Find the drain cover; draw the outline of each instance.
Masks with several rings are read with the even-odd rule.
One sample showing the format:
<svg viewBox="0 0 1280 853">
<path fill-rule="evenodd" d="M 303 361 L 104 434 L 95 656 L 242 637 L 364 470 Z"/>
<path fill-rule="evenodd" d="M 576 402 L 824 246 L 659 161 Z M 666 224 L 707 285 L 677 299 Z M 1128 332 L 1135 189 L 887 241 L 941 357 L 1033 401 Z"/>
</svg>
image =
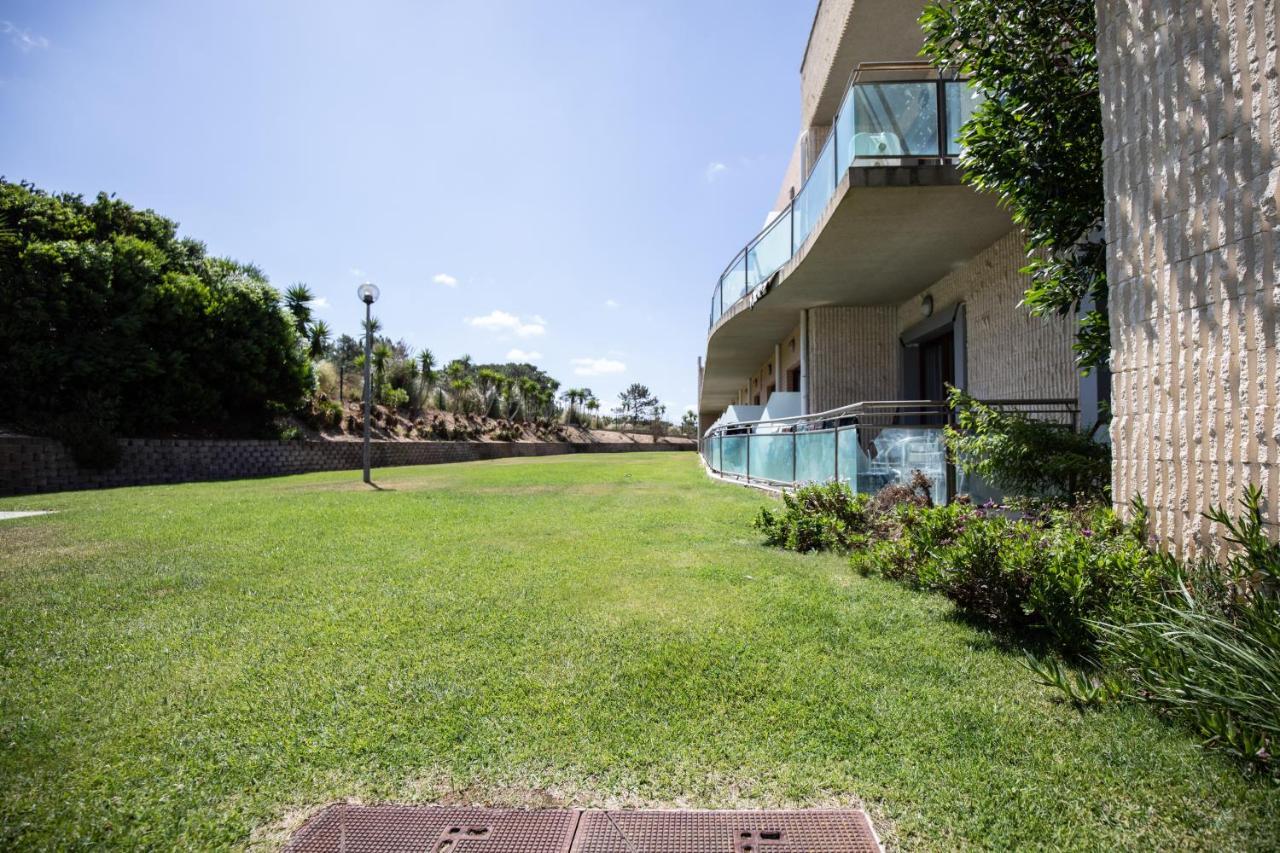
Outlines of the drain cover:
<svg viewBox="0 0 1280 853">
<path fill-rule="evenodd" d="M 879 853 L 880 847 L 865 814 L 859 810 L 750 811 L 642 811 L 558 810 L 532 811 L 442 807 L 333 805 L 311 818 L 285 847 L 292 853 L 355 853 L 393 851 L 421 853 Z"/>
<path fill-rule="evenodd" d="M 388 851 L 429 853 L 567 853 L 579 815 L 575 810 L 532 811 L 437 807 L 334 805 L 307 821 L 285 848 L 296 853 L 370 853 Z"/>
<path fill-rule="evenodd" d="M 753 853 L 878 853 L 880 848 L 866 816 L 861 810 L 803 810 L 795 811 L 594 811 L 583 814 L 572 849 L 576 853 Z"/>
</svg>

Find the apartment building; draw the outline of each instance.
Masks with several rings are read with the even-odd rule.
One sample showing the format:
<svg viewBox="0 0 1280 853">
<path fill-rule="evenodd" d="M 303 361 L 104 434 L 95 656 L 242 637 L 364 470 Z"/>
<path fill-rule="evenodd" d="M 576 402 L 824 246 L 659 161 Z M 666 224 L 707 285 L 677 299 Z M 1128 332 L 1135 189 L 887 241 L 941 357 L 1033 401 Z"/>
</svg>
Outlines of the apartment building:
<svg viewBox="0 0 1280 853">
<path fill-rule="evenodd" d="M 964 80 L 935 70 L 918 57 L 924 36 L 917 20 L 926 0 L 820 0 L 800 67 L 800 123 L 795 150 L 763 229 L 746 243 L 712 287 L 705 355 L 700 363 L 699 408 L 704 457 L 711 468 L 728 476 L 781 485 L 839 477 L 868 492 L 922 470 L 934 481 L 935 492 L 981 491 L 980 484 L 957 483 L 945 463 L 940 430 L 946 385 L 960 387 L 977 397 L 1090 424 L 1108 393 L 1104 377 L 1082 380 L 1073 364 L 1074 317 L 1034 318 L 1018 305 L 1028 284 L 1021 235 L 992 197 L 962 185 L 956 136 L 980 97 Z"/>
</svg>

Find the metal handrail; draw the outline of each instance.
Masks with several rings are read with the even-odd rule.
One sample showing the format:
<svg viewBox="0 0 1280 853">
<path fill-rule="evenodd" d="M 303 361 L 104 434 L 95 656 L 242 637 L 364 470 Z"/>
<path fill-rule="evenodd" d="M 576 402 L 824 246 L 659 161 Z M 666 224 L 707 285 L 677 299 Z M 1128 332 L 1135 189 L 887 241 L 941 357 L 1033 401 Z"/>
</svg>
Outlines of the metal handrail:
<svg viewBox="0 0 1280 853">
<path fill-rule="evenodd" d="M 817 422 L 837 420 L 860 416 L 889 415 L 900 417 L 917 417 L 951 413 L 947 401 L 927 400 L 906 400 L 902 401 L 862 401 L 817 413 L 778 418 L 735 422 L 709 428 L 704 434 L 705 439 L 717 433 L 762 425 L 792 425 L 804 422 Z M 989 399 L 979 400 L 982 404 L 993 408 L 1006 409 L 1017 407 L 1026 414 L 1078 415 L 1078 401 L 1073 398 L 1026 398 L 1022 399 Z M 929 424 L 918 424 L 925 428 Z"/>
</svg>

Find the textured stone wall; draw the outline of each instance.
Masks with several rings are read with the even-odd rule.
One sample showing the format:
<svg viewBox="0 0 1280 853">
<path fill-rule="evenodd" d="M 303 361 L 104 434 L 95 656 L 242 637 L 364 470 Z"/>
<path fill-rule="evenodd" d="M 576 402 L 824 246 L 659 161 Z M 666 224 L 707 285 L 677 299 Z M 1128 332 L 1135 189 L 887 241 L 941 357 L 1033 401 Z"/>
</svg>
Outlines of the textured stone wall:
<svg viewBox="0 0 1280 853">
<path fill-rule="evenodd" d="M 897 398 L 900 372 L 900 347 L 897 336 L 897 310 L 891 306 L 869 307 L 825 307 L 811 309 L 809 313 L 809 410 L 815 413 L 862 401 L 888 400 Z"/>
<path fill-rule="evenodd" d="M 898 335 L 923 320 L 920 307 L 924 294 L 933 295 L 936 313 L 962 301 L 965 305 L 967 390 L 975 396 L 989 399 L 1078 398 L 1079 382 L 1071 348 L 1074 334 L 1073 317 L 1035 318 L 1019 305 L 1030 279 L 1018 271 L 1027 263 L 1020 231 L 1013 231 L 926 290 L 898 306 Z"/>
<path fill-rule="evenodd" d="M 124 486 L 241 478 L 363 468 L 361 442 L 214 441 L 210 440 L 122 440 L 120 462 L 109 471 L 80 470 L 60 443 L 46 439 L 22 437 L 0 437 L 0 495 L 9 495 Z M 433 464 L 514 457 L 600 452 L 692 450 L 695 444 L 684 440 L 666 440 L 654 443 L 642 438 L 635 442 L 585 443 L 373 442 L 371 457 L 374 468 Z"/>
<path fill-rule="evenodd" d="M 1280 521 L 1280 390 L 1277 198 L 1280 188 L 1280 73 L 1277 66 L 1277 0 L 1098 0 L 1110 299 L 1112 324 L 1114 499 L 1120 508 L 1139 495 L 1151 505 L 1156 532 L 1177 553 L 1211 550 L 1215 535 L 1201 515 L 1210 506 L 1236 503 L 1245 484 L 1258 484 L 1268 492 L 1270 521 Z"/>
</svg>

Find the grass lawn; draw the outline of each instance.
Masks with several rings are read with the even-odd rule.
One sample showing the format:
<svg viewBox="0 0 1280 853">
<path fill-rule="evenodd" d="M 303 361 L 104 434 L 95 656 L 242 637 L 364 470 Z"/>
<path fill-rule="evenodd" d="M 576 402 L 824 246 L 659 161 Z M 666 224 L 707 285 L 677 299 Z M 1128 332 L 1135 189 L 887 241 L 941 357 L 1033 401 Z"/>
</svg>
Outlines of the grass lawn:
<svg viewBox="0 0 1280 853">
<path fill-rule="evenodd" d="M 306 807 L 336 799 L 741 807 L 865 804 L 886 840 L 906 848 L 1242 849 L 1274 847 L 1280 837 L 1280 788 L 1254 780 L 1139 707 L 1082 713 L 1060 703 L 986 635 L 953 619 L 947 601 L 853 574 L 838 557 L 798 555 L 762 548 L 747 522 L 767 497 L 704 479 L 693 454 L 624 454 L 490 462 L 378 471 L 379 492 L 360 487 L 358 472 L 2 499 L 0 509 L 57 508 L 59 514 L 0 522 L 0 847 L 218 847 L 277 843 Z"/>
</svg>

